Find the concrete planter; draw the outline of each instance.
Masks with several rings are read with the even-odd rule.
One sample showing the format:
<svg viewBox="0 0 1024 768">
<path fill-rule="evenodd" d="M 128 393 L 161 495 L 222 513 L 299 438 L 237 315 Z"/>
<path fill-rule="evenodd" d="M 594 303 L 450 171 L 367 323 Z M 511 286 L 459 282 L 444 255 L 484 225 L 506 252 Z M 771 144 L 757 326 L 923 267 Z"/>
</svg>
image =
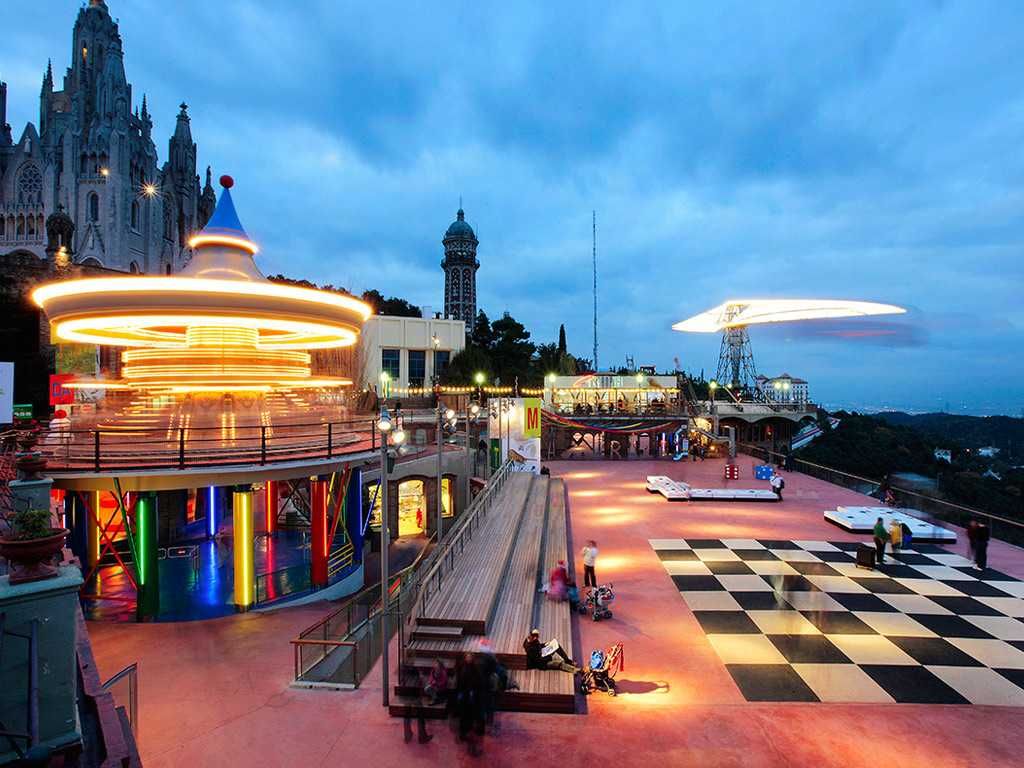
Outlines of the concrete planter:
<svg viewBox="0 0 1024 768">
<path fill-rule="evenodd" d="M 58 572 L 56 567 L 49 562 L 64 546 L 65 539 L 69 532 L 67 529 L 53 529 L 54 533 L 47 537 L 28 540 L 16 540 L 0 539 L 0 556 L 7 558 L 11 565 L 9 581 L 12 585 L 56 577 Z"/>
</svg>

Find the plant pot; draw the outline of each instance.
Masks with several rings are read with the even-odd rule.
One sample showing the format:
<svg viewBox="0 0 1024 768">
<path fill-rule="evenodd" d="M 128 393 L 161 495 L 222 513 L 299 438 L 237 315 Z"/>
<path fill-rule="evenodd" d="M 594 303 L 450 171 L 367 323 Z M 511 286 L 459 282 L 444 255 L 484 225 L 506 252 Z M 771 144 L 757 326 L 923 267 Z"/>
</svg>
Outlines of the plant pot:
<svg viewBox="0 0 1024 768">
<path fill-rule="evenodd" d="M 16 540 L 0 539 L 0 554 L 10 562 L 9 583 L 13 585 L 55 577 L 58 572 L 56 567 L 49 562 L 63 547 L 65 539 L 69 532 L 67 529 L 52 529 L 52 535 L 42 538 L 26 540 Z"/>
</svg>

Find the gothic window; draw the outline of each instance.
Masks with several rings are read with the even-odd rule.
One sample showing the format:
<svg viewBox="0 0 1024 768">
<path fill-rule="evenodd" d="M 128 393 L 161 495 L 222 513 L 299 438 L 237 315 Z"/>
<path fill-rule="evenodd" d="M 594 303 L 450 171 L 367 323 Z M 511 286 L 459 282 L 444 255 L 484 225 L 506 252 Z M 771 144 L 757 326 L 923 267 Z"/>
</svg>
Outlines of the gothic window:
<svg viewBox="0 0 1024 768">
<path fill-rule="evenodd" d="M 167 263 L 165 267 L 165 271 L 166 275 L 170 275 L 172 271 L 171 263 Z"/>
<path fill-rule="evenodd" d="M 140 270 L 137 262 L 133 260 L 130 264 L 130 272 L 133 274 L 138 274 Z"/>
<path fill-rule="evenodd" d="M 19 203 L 30 204 L 41 204 L 42 182 L 41 174 L 36 164 L 26 164 L 20 171 L 17 188 L 17 199 Z"/>
<path fill-rule="evenodd" d="M 6 219 L 0 215 L 0 238 L 6 238 L 6 225 L 5 227 Z"/>
<path fill-rule="evenodd" d="M 139 230 L 139 206 L 138 201 L 132 201 L 130 217 L 131 225 L 132 230 L 137 231 Z"/>
<path fill-rule="evenodd" d="M 25 220 L 23 215 L 19 215 L 17 219 L 17 228 L 16 235 L 18 239 L 24 238 L 25 232 Z"/>
<path fill-rule="evenodd" d="M 98 196 L 94 191 L 88 194 L 87 203 L 87 214 L 89 222 L 99 222 L 99 200 Z"/>
</svg>

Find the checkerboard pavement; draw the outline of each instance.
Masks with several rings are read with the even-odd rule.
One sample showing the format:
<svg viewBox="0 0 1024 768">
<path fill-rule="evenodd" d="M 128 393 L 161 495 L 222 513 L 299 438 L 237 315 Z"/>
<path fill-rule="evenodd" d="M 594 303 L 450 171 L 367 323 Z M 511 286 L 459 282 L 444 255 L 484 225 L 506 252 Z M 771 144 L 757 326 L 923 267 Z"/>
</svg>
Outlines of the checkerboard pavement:
<svg viewBox="0 0 1024 768">
<path fill-rule="evenodd" d="M 757 539 L 653 539 L 649 542 L 747 701 L 797 701 L 942 703 L 1024 706 L 1024 581 L 992 569 L 976 570 L 971 562 L 936 545 L 918 544 L 873 571 L 855 565 L 856 542 L 797 541 Z"/>
</svg>

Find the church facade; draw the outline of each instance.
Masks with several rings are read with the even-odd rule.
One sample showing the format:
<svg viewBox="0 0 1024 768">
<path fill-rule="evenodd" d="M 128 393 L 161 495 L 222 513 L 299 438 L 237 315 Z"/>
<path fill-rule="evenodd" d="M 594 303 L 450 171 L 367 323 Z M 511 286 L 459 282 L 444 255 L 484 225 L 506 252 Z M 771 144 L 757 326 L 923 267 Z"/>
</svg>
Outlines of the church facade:
<svg viewBox="0 0 1024 768">
<path fill-rule="evenodd" d="M 196 173 L 197 146 L 192 139 L 186 104 L 181 104 L 165 162 L 159 163 L 146 99 L 133 109 L 132 85 L 126 80 L 121 37 L 104 0 L 91 0 L 79 12 L 72 34 L 71 61 L 58 90 L 49 64 L 42 80 L 38 126 L 29 123 L 15 140 L 6 115 L 7 85 L 0 82 L 0 263 L 5 255 L 18 264 L 37 259 L 48 262 L 48 268 L 75 265 L 127 272 L 169 274 L 180 269 L 189 259 L 188 237 L 202 228 L 216 204 L 209 168 L 203 188 Z"/>
</svg>

